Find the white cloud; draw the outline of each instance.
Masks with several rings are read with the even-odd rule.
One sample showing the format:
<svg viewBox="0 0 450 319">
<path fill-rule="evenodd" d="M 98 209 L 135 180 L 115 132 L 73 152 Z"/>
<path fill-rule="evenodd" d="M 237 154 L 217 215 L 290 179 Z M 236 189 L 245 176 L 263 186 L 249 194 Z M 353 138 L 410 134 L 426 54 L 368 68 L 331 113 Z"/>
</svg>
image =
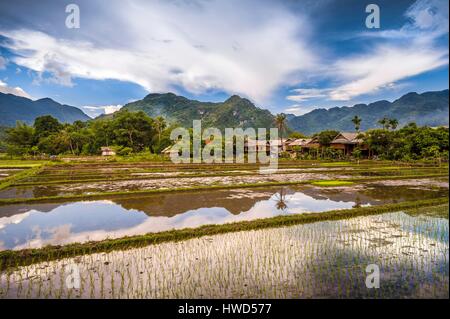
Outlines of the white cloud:
<svg viewBox="0 0 450 319">
<path fill-rule="evenodd" d="M 289 100 L 297 102 L 300 102 L 312 99 L 318 98 L 322 98 L 327 96 L 327 91 L 329 91 L 330 90 L 316 89 L 295 89 L 291 91 L 295 94 L 290 95 L 286 97 Z"/>
<path fill-rule="evenodd" d="M 310 112 L 317 108 L 318 107 L 312 106 L 303 106 L 298 104 L 294 104 L 284 110 L 284 113 L 293 114 L 297 116 L 299 116 Z"/>
<path fill-rule="evenodd" d="M 109 105 L 111 106 L 106 106 L 104 107 L 105 113 L 106 114 L 111 114 L 115 112 L 120 110 L 122 107 L 122 105 Z"/>
<path fill-rule="evenodd" d="M 6 67 L 7 61 L 4 57 L 0 56 L 0 70 L 5 69 Z"/>
<path fill-rule="evenodd" d="M 14 215 L 10 217 L 0 217 L 0 230 L 11 224 L 19 224 L 24 220 L 30 216 L 30 212 L 24 212 L 26 213 L 18 214 Z"/>
<path fill-rule="evenodd" d="M 316 98 L 324 98 L 337 101 L 347 101 L 364 94 L 372 94 L 382 89 L 391 88 L 393 83 L 448 65 L 448 58 L 449 54 L 448 47 L 439 45 L 437 40 L 444 35 L 448 34 L 448 0 L 418 0 L 406 11 L 405 15 L 409 20 L 404 26 L 396 30 L 390 30 L 366 32 L 358 35 L 361 41 L 379 38 L 377 44 L 372 44 L 369 50 L 355 55 L 340 58 L 335 62 L 330 64 L 328 71 L 323 72 L 323 77 L 331 79 L 336 85 L 318 90 L 312 89 L 297 89 L 294 95 L 287 96 L 288 100 L 300 102 Z"/>
<path fill-rule="evenodd" d="M 379 89 L 399 80 L 423 73 L 448 64 L 448 52 L 441 50 L 425 48 L 420 48 L 412 46 L 408 48 L 398 47 L 380 46 L 372 53 L 338 61 L 335 66 L 335 72 L 340 78 L 349 79 L 347 83 L 332 89 L 329 93 L 329 98 L 332 100 L 344 101 L 363 94 L 374 93 Z"/>
<path fill-rule="evenodd" d="M 123 105 L 108 105 L 104 106 L 83 106 L 81 107 L 86 114 L 92 117 L 96 117 L 102 114 L 111 114 L 121 109 Z"/>
<path fill-rule="evenodd" d="M 1 80 L 0 81 L 0 92 L 6 94 L 12 94 L 18 96 L 29 98 L 31 98 L 30 95 L 21 88 L 19 87 L 11 87 L 6 83 Z"/>
<path fill-rule="evenodd" d="M 26 29 L 0 32 L 12 40 L 6 44 L 14 53 L 20 53 L 13 62 L 38 72 L 51 72 L 50 80 L 65 85 L 72 85 L 71 77 L 80 77 L 100 80 L 111 79 L 134 82 L 152 92 L 168 91 L 179 85 L 193 93 L 199 93 L 213 88 L 247 96 L 259 102 L 267 98 L 280 84 L 291 84 L 294 73 L 311 69 L 314 64 L 315 58 L 308 40 L 309 30 L 306 18 L 290 12 L 278 3 L 267 2 L 263 5 L 258 1 L 226 1 L 222 0 L 177 2 L 135 0 L 126 2 L 111 2 L 102 14 L 101 21 L 113 20 L 116 30 L 111 30 L 115 38 L 112 42 L 103 38 L 103 30 L 96 25 L 86 32 L 90 22 L 82 23 L 81 30 L 85 36 L 69 40 Z"/>
</svg>

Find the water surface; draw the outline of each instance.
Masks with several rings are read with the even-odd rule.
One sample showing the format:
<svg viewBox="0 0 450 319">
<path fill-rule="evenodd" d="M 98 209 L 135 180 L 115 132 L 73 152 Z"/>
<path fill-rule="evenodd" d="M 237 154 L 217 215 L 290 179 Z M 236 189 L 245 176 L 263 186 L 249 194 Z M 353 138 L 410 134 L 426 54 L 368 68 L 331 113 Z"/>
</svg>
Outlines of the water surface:
<svg viewBox="0 0 450 319">
<path fill-rule="evenodd" d="M 309 186 L 298 187 L 265 188 L 222 190 L 194 192 L 183 192 L 151 195 L 133 198 L 121 198 L 117 199 L 28 205 L 20 204 L 16 205 L 0 206 L 0 250 L 15 249 L 36 248 L 48 245 L 60 245 L 77 242 L 82 242 L 142 234 L 212 224 L 218 224 L 272 217 L 280 215 L 299 214 L 310 212 L 317 212 L 396 202 L 404 200 L 413 200 L 448 196 L 448 189 L 425 190 L 409 187 L 380 186 L 376 187 L 365 187 L 359 186 L 339 188 L 321 188 Z"/>
</svg>

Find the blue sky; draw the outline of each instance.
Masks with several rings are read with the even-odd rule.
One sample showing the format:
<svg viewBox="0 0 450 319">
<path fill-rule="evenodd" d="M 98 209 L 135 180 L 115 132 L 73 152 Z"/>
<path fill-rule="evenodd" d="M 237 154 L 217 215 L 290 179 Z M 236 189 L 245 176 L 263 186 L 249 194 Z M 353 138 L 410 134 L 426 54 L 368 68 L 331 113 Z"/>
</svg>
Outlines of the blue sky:
<svg viewBox="0 0 450 319">
<path fill-rule="evenodd" d="M 221 101 L 234 94 L 249 98 L 258 106 L 272 111 L 303 114 L 319 107 L 325 108 L 371 102 L 382 99 L 393 100 L 408 92 L 448 89 L 448 0 L 404 0 L 388 1 L 334 0 L 273 1 L 267 0 L 191 0 L 67 1 L 0 1 L 0 92 L 16 94 L 36 99 L 48 96 L 59 102 L 79 107 L 92 116 L 116 110 L 122 105 L 141 98 L 152 92 L 173 92 L 203 101 Z M 65 9 L 68 3 L 76 3 L 80 9 L 80 29 L 68 29 L 65 24 L 67 16 Z M 366 5 L 376 3 L 380 9 L 380 29 L 366 28 Z"/>
</svg>

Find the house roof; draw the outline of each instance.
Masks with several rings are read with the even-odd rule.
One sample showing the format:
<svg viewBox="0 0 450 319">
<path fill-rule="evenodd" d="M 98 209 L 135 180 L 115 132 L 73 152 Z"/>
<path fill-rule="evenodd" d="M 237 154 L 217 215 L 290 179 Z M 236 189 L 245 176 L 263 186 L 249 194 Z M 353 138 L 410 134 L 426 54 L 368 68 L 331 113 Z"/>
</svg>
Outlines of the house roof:
<svg viewBox="0 0 450 319">
<path fill-rule="evenodd" d="M 363 142 L 363 140 L 359 138 L 360 139 L 357 138 L 359 134 L 360 133 L 352 132 L 341 132 L 335 137 L 331 143 L 332 144 L 358 144 Z"/>
<path fill-rule="evenodd" d="M 174 152 L 176 151 L 172 149 L 172 146 L 169 146 L 167 147 L 160 152 L 165 154 L 166 153 L 168 153 Z"/>
<path fill-rule="evenodd" d="M 313 140 L 311 139 L 295 139 L 293 142 L 289 143 L 289 146 L 303 146 L 307 144 Z"/>
<path fill-rule="evenodd" d="M 269 146 L 269 142 L 274 146 L 281 146 L 281 140 L 255 140 L 249 139 L 246 141 L 246 145 L 249 146 L 257 145 L 260 146 Z M 285 142 L 283 138 L 283 143 Z"/>
</svg>

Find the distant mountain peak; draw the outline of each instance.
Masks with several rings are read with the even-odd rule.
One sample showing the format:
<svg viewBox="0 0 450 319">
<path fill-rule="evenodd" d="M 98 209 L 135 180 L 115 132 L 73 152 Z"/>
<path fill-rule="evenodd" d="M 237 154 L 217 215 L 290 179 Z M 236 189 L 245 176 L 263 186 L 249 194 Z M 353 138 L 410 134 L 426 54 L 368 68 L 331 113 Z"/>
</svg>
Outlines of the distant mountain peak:
<svg viewBox="0 0 450 319">
<path fill-rule="evenodd" d="M 237 102 L 243 100 L 243 98 L 238 95 L 235 94 L 231 96 L 224 102 Z"/>
<path fill-rule="evenodd" d="M 47 97 L 43 98 L 40 99 L 34 101 L 36 102 L 56 102 L 52 99 Z"/>
<path fill-rule="evenodd" d="M 77 120 L 86 121 L 92 119 L 79 109 L 75 107 L 67 105 L 63 105 L 50 98 L 44 98 L 34 101 L 30 99 L 13 95 L 0 93 L 0 126 L 14 126 L 18 120 L 29 124 L 33 124 L 35 118 L 44 115 L 50 115 L 64 123 L 72 123 Z"/>
<path fill-rule="evenodd" d="M 151 117 L 162 116 L 170 123 L 177 123 L 190 128 L 193 120 L 201 119 L 204 126 L 216 127 L 220 128 L 229 127 L 271 127 L 273 122 L 273 115 L 267 110 L 263 110 L 258 108 L 250 101 L 237 95 L 233 95 L 223 102 L 203 102 L 176 95 L 172 93 L 166 93 L 162 94 L 149 94 L 142 100 L 127 104 L 123 108 L 124 110 L 137 111 L 143 111 Z"/>
<path fill-rule="evenodd" d="M 352 107 L 335 107 L 327 109 L 316 109 L 306 114 L 289 119 L 288 124 L 293 129 L 309 135 L 315 133 L 328 129 L 344 131 L 351 131 L 355 129 L 351 119 L 356 115 L 362 118 L 361 129 L 365 130 L 373 128 L 379 128 L 378 120 L 385 116 L 390 118 L 394 118 L 398 120 L 401 126 L 415 121 L 418 125 L 427 125 L 431 126 L 448 125 L 449 107 L 449 89 L 446 90 L 422 93 L 412 92 L 406 94 L 393 102 L 382 100 L 367 104 L 357 104 Z"/>
<path fill-rule="evenodd" d="M 147 98 L 164 97 L 164 96 L 173 97 L 177 97 L 177 95 L 171 92 L 166 92 L 168 93 L 151 93 L 144 97 L 144 99 Z"/>
</svg>

